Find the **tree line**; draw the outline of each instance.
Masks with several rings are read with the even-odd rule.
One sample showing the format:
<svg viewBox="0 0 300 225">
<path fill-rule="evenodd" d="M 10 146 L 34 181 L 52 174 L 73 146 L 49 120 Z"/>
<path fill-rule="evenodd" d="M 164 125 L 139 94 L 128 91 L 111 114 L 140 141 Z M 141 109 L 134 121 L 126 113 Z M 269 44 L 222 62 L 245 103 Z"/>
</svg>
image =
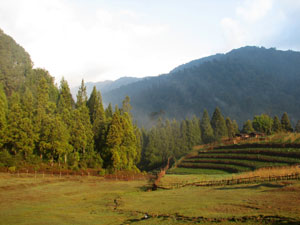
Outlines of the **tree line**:
<svg viewBox="0 0 300 225">
<path fill-rule="evenodd" d="M 218 106 L 210 119 L 209 112 L 205 109 L 201 118 L 195 116 L 181 121 L 158 119 L 157 124 L 148 130 L 138 127 L 133 122 L 129 97 L 125 97 L 120 109 L 117 104 L 113 110 L 111 103 L 105 109 L 102 102 L 101 93 L 94 88 L 90 96 L 87 96 L 84 82 L 83 80 L 77 94 L 76 103 L 72 97 L 68 83 L 65 79 L 61 80 L 59 88 L 55 86 L 53 79 L 44 69 L 34 69 L 27 75 L 23 86 L 17 91 L 5 92 L 4 86 L 0 84 L 0 134 L 1 166 L 9 166 L 16 165 L 21 166 L 25 163 L 34 164 L 46 163 L 72 169 L 103 168 L 110 172 L 122 170 L 151 170 L 159 167 L 171 157 L 177 159 L 191 150 L 193 146 L 218 141 L 224 138 L 232 138 L 240 132 L 245 133 L 258 132 L 269 134 L 280 132 L 292 132 L 293 130 L 287 112 L 282 115 L 281 120 L 276 116 L 272 118 L 266 114 L 255 116 L 252 121 L 247 119 L 240 131 L 236 121 L 229 118 L 224 118 Z M 300 120 L 294 130 L 300 133 Z"/>
<path fill-rule="evenodd" d="M 237 122 L 228 118 L 224 119 L 220 109 L 216 108 L 211 118 L 205 109 L 201 119 L 195 116 L 181 121 L 158 119 L 157 124 L 149 130 L 137 127 L 132 118 L 130 101 L 129 97 L 125 97 L 120 107 L 109 104 L 106 108 L 103 106 L 101 93 L 94 88 L 90 96 L 87 96 L 86 87 L 83 81 L 78 91 L 75 102 L 71 94 L 69 86 L 66 80 L 62 79 L 58 88 L 54 83 L 54 79 L 45 69 L 33 69 L 33 64 L 28 53 L 11 38 L 0 29 L 0 163 L 0 167 L 20 167 L 28 165 L 38 166 L 44 164 L 72 169 L 99 168 L 112 172 L 120 170 L 150 170 L 161 166 L 171 156 L 179 158 L 192 149 L 194 145 L 213 142 L 226 137 L 230 138 L 240 132 Z M 285 112 L 281 119 L 263 114 L 245 122 L 242 132 L 249 133 L 255 131 L 270 134 L 276 132 L 293 132 L 288 116 Z M 178 99 L 172 82 L 169 87 L 154 85 L 165 94 L 154 96 L 151 90 L 151 99 L 155 100 L 173 93 L 175 97 L 163 99 L 165 107 Z M 196 84 L 195 75 L 184 76 L 191 84 Z M 148 104 L 144 95 L 140 95 L 142 99 L 138 104 Z M 300 132 L 300 122 L 298 121 L 294 131 Z M 197 84 L 191 90 L 200 90 Z M 241 76 L 236 76 L 238 82 Z M 199 104 L 197 110 L 202 109 Z M 185 111 L 191 107 L 184 107 Z M 149 79 L 148 84 L 153 86 Z M 239 69 L 233 68 L 231 72 Z M 178 78 L 182 76 L 173 75 Z M 248 110 L 249 104 L 245 106 Z M 269 70 L 273 73 L 277 71 Z M 187 97 L 183 99 L 191 99 Z"/>
<path fill-rule="evenodd" d="M 136 166 L 140 159 L 141 152 L 140 131 L 132 122 L 130 111 L 130 99 L 126 96 L 120 109 L 117 105 L 113 111 L 111 104 L 104 110 L 100 92 L 94 88 L 89 98 L 86 93 L 86 88 L 83 80 L 78 91 L 76 103 L 73 99 L 67 81 L 62 78 L 59 89 L 54 85 L 52 77 L 45 70 L 35 69 L 27 76 L 23 86 L 17 91 L 10 90 L 6 94 L 3 87 L 0 83 L 0 157 L 2 166 L 12 166 L 17 164 L 21 167 L 23 163 L 38 164 L 45 162 L 53 166 L 55 164 L 61 167 L 74 169 L 83 168 L 104 168 L 111 172 L 118 170 L 139 170 Z"/>
<path fill-rule="evenodd" d="M 219 141 L 223 139 L 233 138 L 238 134 L 242 133 L 247 134 L 254 133 L 262 133 L 268 135 L 283 132 L 292 132 L 294 131 L 300 133 L 300 119 L 294 129 L 292 127 L 287 112 L 282 115 L 281 120 L 276 116 L 272 118 L 266 114 L 254 116 L 253 120 L 247 120 L 240 130 L 236 121 L 232 120 L 228 117 L 225 119 L 218 106 L 213 113 L 211 118 L 211 120 L 207 110 L 205 109 L 201 118 L 194 116 L 190 119 L 186 119 L 179 122 L 175 120 L 170 121 L 168 120 L 163 121 L 159 118 L 157 125 L 149 130 L 142 129 L 142 155 L 139 167 L 143 169 L 150 170 L 159 167 L 162 163 L 166 162 L 169 157 L 173 157 L 177 159 L 189 152 L 193 146 Z"/>
</svg>

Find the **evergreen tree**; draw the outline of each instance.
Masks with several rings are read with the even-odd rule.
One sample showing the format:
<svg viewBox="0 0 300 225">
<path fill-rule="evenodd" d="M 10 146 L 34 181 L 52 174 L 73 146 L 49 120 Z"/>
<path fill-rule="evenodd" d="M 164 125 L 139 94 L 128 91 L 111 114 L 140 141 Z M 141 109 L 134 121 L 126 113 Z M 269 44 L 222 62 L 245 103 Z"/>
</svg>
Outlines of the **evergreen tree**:
<svg viewBox="0 0 300 225">
<path fill-rule="evenodd" d="M 242 129 L 242 133 L 245 133 L 249 134 L 253 132 L 254 132 L 254 127 L 253 129 L 252 122 L 249 120 L 247 120 L 244 124 Z"/>
<path fill-rule="evenodd" d="M 181 155 L 182 154 L 181 152 L 184 147 L 184 144 L 186 143 L 182 143 L 181 140 L 180 135 L 181 137 L 180 130 L 180 124 L 174 119 L 171 124 L 172 133 L 171 137 L 172 135 L 174 146 L 172 152 L 173 156 L 178 159 Z"/>
<path fill-rule="evenodd" d="M 94 148 L 94 140 L 91 122 L 90 121 L 89 110 L 86 105 L 87 101 L 86 87 L 85 86 L 83 80 L 82 81 L 81 86 L 78 91 L 77 97 L 76 108 L 73 112 L 72 118 L 70 143 L 71 143 L 74 149 L 73 151 L 76 152 L 80 153 L 82 159 L 87 156 L 86 155 L 86 151 L 89 154 L 93 154 Z"/>
<path fill-rule="evenodd" d="M 147 144 L 145 148 L 144 155 L 145 168 L 149 170 L 152 169 L 160 167 L 162 163 L 160 152 L 157 146 L 157 141 L 159 138 L 156 127 L 153 127 L 149 132 L 147 136 L 147 140 L 148 138 Z"/>
<path fill-rule="evenodd" d="M 50 106 L 52 113 L 47 115 L 42 123 L 42 128 L 40 132 L 40 141 L 39 139 L 40 150 L 46 159 L 48 159 L 53 166 L 54 161 L 62 162 L 67 163 L 67 155 L 72 151 L 72 147 L 69 143 L 69 139 L 70 139 L 68 130 L 65 124 L 62 120 L 59 115 L 54 114 L 55 107 L 53 104 Z"/>
<path fill-rule="evenodd" d="M 6 139 L 6 134 L 5 132 L 7 124 L 6 118 L 8 109 L 6 94 L 5 93 L 3 87 L 0 82 L 0 151 L 4 143 L 5 137 Z"/>
<path fill-rule="evenodd" d="M 109 126 L 107 135 L 106 140 L 106 148 L 104 152 L 104 156 L 106 167 L 116 171 L 117 170 L 137 170 L 136 164 L 137 164 L 140 158 L 140 152 L 137 148 L 138 143 L 137 138 L 134 132 L 134 128 L 132 124 L 131 117 L 128 113 L 123 110 L 119 110 L 117 106 L 116 107 L 115 112 L 112 118 L 111 124 Z M 124 112 L 120 115 L 120 111 Z"/>
<path fill-rule="evenodd" d="M 205 109 L 203 113 L 203 114 L 200 125 L 201 129 L 202 139 L 204 143 L 209 143 L 215 141 L 214 132 L 211 125 L 209 116 L 207 110 Z"/>
<path fill-rule="evenodd" d="M 25 116 L 29 118 L 31 120 L 33 120 L 35 111 L 34 100 L 32 93 L 27 87 L 25 91 L 25 92 L 21 97 L 21 105 L 22 109 L 24 112 Z"/>
<path fill-rule="evenodd" d="M 187 124 L 187 140 L 188 142 L 186 144 L 190 150 L 195 146 L 200 144 L 202 142 L 201 139 L 201 132 L 200 128 L 199 119 L 194 116 L 193 116 L 192 120 L 186 120 Z"/>
<path fill-rule="evenodd" d="M 211 121 L 211 125 L 213 129 L 215 138 L 218 140 L 219 140 L 223 137 L 225 137 L 229 134 L 227 134 L 227 129 L 226 124 L 224 118 L 221 113 L 220 109 L 217 107 L 214 112 Z"/>
<path fill-rule="evenodd" d="M 239 134 L 240 133 L 238 124 L 237 124 L 236 120 L 233 120 L 232 124 L 234 129 L 234 132 L 235 134 Z"/>
<path fill-rule="evenodd" d="M 235 128 L 230 118 L 228 116 L 226 119 L 226 125 L 228 133 L 228 137 L 231 138 L 233 138 L 234 137 L 236 133 Z"/>
<path fill-rule="evenodd" d="M 281 123 L 278 117 L 276 116 L 274 116 L 272 130 L 272 132 L 277 133 L 282 131 L 282 128 Z"/>
<path fill-rule="evenodd" d="M 300 120 L 298 120 L 296 126 L 295 127 L 295 131 L 296 133 L 300 133 Z"/>
<path fill-rule="evenodd" d="M 126 96 L 122 103 L 122 110 L 125 114 L 126 111 L 130 116 L 131 113 L 130 112 L 132 108 L 130 104 L 130 98 L 127 96 Z"/>
<path fill-rule="evenodd" d="M 100 92 L 96 90 L 96 87 L 94 86 L 93 90 L 88 101 L 87 100 L 87 105 L 89 109 L 90 119 L 92 124 L 93 136 L 94 134 L 95 149 L 99 153 L 103 147 L 105 143 L 105 137 L 107 126 L 104 109 L 103 107 L 102 98 Z"/>
<path fill-rule="evenodd" d="M 37 101 L 35 121 L 35 133 L 39 135 L 38 136 L 36 142 L 37 147 L 37 151 L 40 156 L 40 158 L 43 158 L 44 149 L 40 142 L 42 133 L 42 129 L 44 129 L 44 127 L 43 127 L 47 120 L 49 115 L 48 115 L 50 111 L 49 103 L 49 87 L 45 78 L 41 77 L 38 84 L 37 91 Z"/>
<path fill-rule="evenodd" d="M 60 83 L 60 86 L 58 100 L 57 109 L 59 113 L 63 114 L 64 109 L 65 110 L 68 110 L 70 113 L 74 107 L 75 104 L 70 90 L 69 86 L 67 82 L 63 77 Z"/>
<path fill-rule="evenodd" d="M 285 111 L 284 114 L 282 116 L 281 120 L 282 130 L 285 132 L 292 132 L 293 130 L 293 129 L 290 122 L 288 115 Z"/>
<path fill-rule="evenodd" d="M 22 153 L 25 158 L 30 155 L 31 155 L 33 151 L 35 146 L 35 142 L 36 138 L 32 122 L 26 115 L 22 109 L 20 103 L 20 99 L 18 93 L 13 93 L 10 100 L 10 106 L 8 119 L 7 123 L 6 138 L 5 145 L 9 151 L 15 155 L 18 153 Z"/>
<path fill-rule="evenodd" d="M 81 85 L 78 90 L 77 97 L 76 107 L 78 108 L 83 105 L 86 105 L 87 101 L 87 98 L 86 87 L 84 83 L 84 80 L 82 79 Z"/>
<path fill-rule="evenodd" d="M 108 120 L 112 120 L 111 119 L 113 115 L 113 111 L 111 103 L 110 102 L 108 106 L 105 110 L 105 116 Z"/>
</svg>

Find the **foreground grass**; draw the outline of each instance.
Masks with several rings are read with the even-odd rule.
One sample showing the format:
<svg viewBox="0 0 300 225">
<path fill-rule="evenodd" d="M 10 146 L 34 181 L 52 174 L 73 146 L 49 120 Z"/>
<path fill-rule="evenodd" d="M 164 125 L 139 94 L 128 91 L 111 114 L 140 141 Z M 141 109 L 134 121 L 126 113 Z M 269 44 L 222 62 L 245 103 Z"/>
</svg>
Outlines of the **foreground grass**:
<svg viewBox="0 0 300 225">
<path fill-rule="evenodd" d="M 244 216 L 273 216 L 293 218 L 298 223 L 300 219 L 300 181 L 295 181 L 223 187 L 188 187 L 165 191 L 165 190 L 146 192 L 144 188 L 148 181 L 133 181 L 129 182 L 111 181 L 106 181 L 100 178 L 91 177 L 87 178 L 78 177 L 60 178 L 53 178 L 15 177 L 8 174 L 0 174 L 0 224 L 110 224 L 217 224 L 208 220 L 212 219 L 221 218 L 219 224 L 227 225 L 236 224 L 285 224 L 280 222 L 270 222 L 246 220 L 242 223 L 232 220 L 233 217 L 240 218 Z M 196 175 L 179 175 L 189 180 L 194 179 Z M 145 213 L 149 215 L 150 219 L 142 219 Z M 201 216 L 207 218 L 208 221 L 196 219 Z M 183 219 L 178 218 L 180 214 Z M 232 221 L 226 220 L 228 217 Z"/>
</svg>

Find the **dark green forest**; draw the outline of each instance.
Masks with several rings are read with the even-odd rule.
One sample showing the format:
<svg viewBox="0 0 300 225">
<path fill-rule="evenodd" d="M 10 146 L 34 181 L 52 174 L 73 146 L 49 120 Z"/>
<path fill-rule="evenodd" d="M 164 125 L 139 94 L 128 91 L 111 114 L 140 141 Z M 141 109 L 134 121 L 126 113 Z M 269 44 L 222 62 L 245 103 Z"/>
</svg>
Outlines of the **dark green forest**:
<svg viewBox="0 0 300 225">
<path fill-rule="evenodd" d="M 224 138 L 232 138 L 240 131 L 236 121 L 222 115 L 220 108 L 216 107 L 210 119 L 208 111 L 202 109 L 198 111 L 203 113 L 200 119 L 200 113 L 195 116 L 178 121 L 159 118 L 155 118 L 155 125 L 150 129 L 139 128 L 135 122 L 131 111 L 133 111 L 129 97 L 125 95 L 121 104 L 104 108 L 101 93 L 94 87 L 89 97 L 83 79 L 75 100 L 72 97 L 68 83 L 65 79 L 61 80 L 59 86 L 54 83 L 54 79 L 45 69 L 34 69 L 29 54 L 10 37 L 5 34 L 0 29 L 0 167 L 11 168 L 20 168 L 28 166 L 38 166 L 43 164 L 49 166 L 76 170 L 81 169 L 93 168 L 110 173 L 123 170 L 133 171 L 150 170 L 161 167 L 171 156 L 176 160 L 191 150 L 193 146 L 218 141 Z M 269 134 L 279 132 L 292 132 L 293 129 L 287 113 L 283 113 L 281 120 L 276 116 L 272 118 L 266 114 L 255 116 L 252 121 L 248 120 L 244 123 L 242 132 L 249 133 L 255 131 Z M 300 122 L 298 122 L 294 130 L 300 132 Z"/>
<path fill-rule="evenodd" d="M 249 46 L 233 50 L 225 54 L 219 54 L 190 62 L 176 68 L 169 73 L 155 77 L 150 77 L 118 88 L 102 94 L 104 103 L 111 102 L 118 105 L 126 94 L 130 97 L 133 108 L 132 112 L 138 123 L 146 127 L 150 127 L 153 123 L 153 116 L 162 112 L 161 116 L 165 118 L 174 118 L 181 120 L 201 112 L 206 108 L 211 115 L 216 107 L 220 107 L 225 117 L 235 118 L 241 128 L 244 121 L 253 118 L 253 115 L 258 115 L 266 113 L 273 117 L 276 115 L 282 115 L 285 111 L 289 114 L 292 124 L 295 125 L 299 117 L 300 107 L 300 64 L 300 53 L 293 51 L 283 51 L 272 48 L 269 49 Z"/>
</svg>

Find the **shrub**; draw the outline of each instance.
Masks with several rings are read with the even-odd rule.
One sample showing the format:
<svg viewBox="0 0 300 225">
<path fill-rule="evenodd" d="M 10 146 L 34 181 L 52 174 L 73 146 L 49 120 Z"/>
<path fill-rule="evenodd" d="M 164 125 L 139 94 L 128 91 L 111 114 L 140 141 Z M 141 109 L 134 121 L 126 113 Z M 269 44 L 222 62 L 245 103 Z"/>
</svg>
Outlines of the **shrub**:
<svg viewBox="0 0 300 225">
<path fill-rule="evenodd" d="M 98 173 L 98 175 L 103 176 L 107 174 L 107 173 L 105 169 L 101 169 Z"/>
<path fill-rule="evenodd" d="M 14 173 L 16 171 L 16 167 L 14 166 L 12 166 L 8 168 L 8 170 L 10 173 Z"/>
</svg>

